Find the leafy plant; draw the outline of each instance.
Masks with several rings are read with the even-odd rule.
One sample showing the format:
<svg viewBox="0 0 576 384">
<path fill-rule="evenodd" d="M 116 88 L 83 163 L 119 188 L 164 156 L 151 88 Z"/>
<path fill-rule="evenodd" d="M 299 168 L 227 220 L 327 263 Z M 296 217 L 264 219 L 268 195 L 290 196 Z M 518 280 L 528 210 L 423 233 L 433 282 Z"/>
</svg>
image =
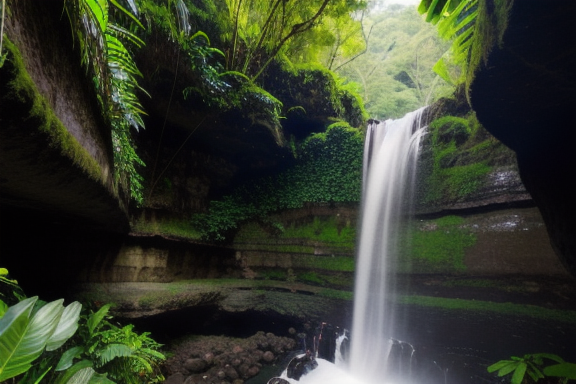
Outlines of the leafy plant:
<svg viewBox="0 0 576 384">
<path fill-rule="evenodd" d="M 117 383 L 130 384 L 159 383 L 164 380 L 159 368 L 159 363 L 165 359 L 164 355 L 157 350 L 162 346 L 149 337 L 149 333 L 136 334 L 133 330 L 133 325 L 119 327 L 107 321 L 110 304 L 101 307 L 98 311 L 82 317 L 78 334 L 73 346 L 64 352 L 57 366 L 55 371 L 66 371 L 58 379 L 57 383 L 66 383 L 69 377 L 83 371 L 87 372 L 98 371 L 104 372 Z M 76 358 L 81 360 L 75 362 Z"/>
<path fill-rule="evenodd" d="M 82 305 L 75 301 L 64 308 L 62 299 L 46 303 L 33 296 L 9 307 L 0 299 L 0 382 L 13 378 L 18 378 L 18 384 L 37 384 L 41 382 L 60 384 L 138 384 L 162 382 L 164 378 L 160 372 L 159 365 L 166 357 L 157 350 L 162 346 L 149 337 L 149 333 L 136 334 L 133 330 L 133 325 L 119 327 L 108 322 L 110 305 L 106 305 L 96 312 L 80 316 Z M 5 269 L 0 269 L 7 281 L 15 282 L 6 278 Z"/>
<path fill-rule="evenodd" d="M 435 65 L 435 71 L 448 82 L 465 83 L 468 89 L 474 77 L 475 72 L 481 63 L 487 59 L 489 53 L 494 46 L 501 43 L 504 32 L 507 26 L 507 19 L 513 0 L 506 0 L 494 2 L 492 11 L 488 11 L 487 1 L 479 0 L 422 0 L 419 5 L 418 10 L 421 14 L 426 14 L 426 21 L 437 25 L 439 34 L 443 39 L 452 40 L 451 49 Z M 461 78 L 453 79 L 448 75 L 447 66 L 451 64 L 461 67 L 462 71 Z"/>
<path fill-rule="evenodd" d="M 1 382 L 26 372 L 31 369 L 32 365 L 44 351 L 53 351 L 61 347 L 76 331 L 81 307 L 80 303 L 74 302 L 65 307 L 62 305 L 63 299 L 58 300 L 45 304 L 38 301 L 38 297 L 30 297 L 7 309 L 0 320 L 0 382 Z M 45 375 L 52 367 L 48 367 L 41 376 Z"/>
<path fill-rule="evenodd" d="M 7 268 L 0 268 L 0 300 L 6 305 L 12 305 L 22 300 L 26 297 L 20 286 L 18 284 L 17 280 L 10 278 Z M 4 313 L 0 310 L 0 317 Z"/>
<path fill-rule="evenodd" d="M 558 377 L 558 383 L 566 384 L 569 380 L 576 380 L 576 364 L 565 362 L 559 355 L 544 353 L 527 354 L 522 357 L 513 356 L 508 360 L 502 360 L 492 365 L 487 368 L 488 372 L 497 372 L 498 376 L 500 377 L 512 374 L 511 380 L 511 384 L 532 383 L 536 383 L 547 377 Z M 551 360 L 557 363 L 553 365 L 544 365 L 546 360 Z"/>
<path fill-rule="evenodd" d="M 137 91 L 145 92 L 138 84 L 137 77 L 142 76 L 124 42 L 129 42 L 138 48 L 145 44 L 131 29 L 143 26 L 137 18 L 138 10 L 134 1 L 128 1 L 130 10 L 125 9 L 115 0 L 66 0 L 65 9 L 80 46 L 83 64 L 87 66 L 91 72 L 104 116 L 111 123 L 115 171 L 115 180 L 127 190 L 139 205 L 142 201 L 142 179 L 135 167 L 145 165 L 135 152 L 130 133 L 130 127 L 137 129 L 144 126 L 142 117 L 145 113 L 136 95 Z M 115 18 L 128 20 L 126 27 L 112 22 Z"/>
<path fill-rule="evenodd" d="M 240 187 L 231 195 L 210 203 L 209 213 L 194 215 L 193 225 L 203 232 L 202 237 L 207 240 L 223 241 L 238 227 L 240 222 L 250 219 L 266 220 L 266 215 L 281 209 L 302 207 L 306 202 L 354 202 L 360 200 L 363 139 L 361 131 L 351 128 L 348 124 L 340 122 L 332 124 L 324 133 L 310 135 L 297 150 L 297 162 L 293 167 L 273 177 L 266 177 Z"/>
</svg>

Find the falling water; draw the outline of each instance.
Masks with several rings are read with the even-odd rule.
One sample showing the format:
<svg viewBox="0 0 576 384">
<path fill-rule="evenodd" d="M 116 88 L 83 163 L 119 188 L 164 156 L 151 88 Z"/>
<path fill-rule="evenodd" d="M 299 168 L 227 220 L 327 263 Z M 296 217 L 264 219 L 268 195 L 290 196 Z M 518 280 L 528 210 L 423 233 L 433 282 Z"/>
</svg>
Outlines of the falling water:
<svg viewBox="0 0 576 384">
<path fill-rule="evenodd" d="M 394 340 L 394 315 L 389 304 L 394 293 L 393 271 L 396 260 L 398 225 L 409 206 L 415 174 L 415 168 L 421 136 L 425 128 L 420 127 L 423 108 L 408 114 L 399 120 L 390 120 L 369 126 L 365 142 L 361 224 L 356 269 L 356 281 L 354 295 L 354 313 L 349 362 L 342 364 L 338 347 L 336 354 L 336 365 L 318 358 L 318 367 L 297 381 L 287 377 L 286 370 L 281 377 L 290 383 L 307 384 L 382 384 L 391 382 L 386 369 L 389 351 L 394 347 L 402 349 L 402 354 L 413 354 L 414 350 L 410 344 Z M 344 335 L 339 340 L 338 345 L 348 336 Z"/>
<path fill-rule="evenodd" d="M 351 346 L 349 367 L 353 376 L 368 384 L 381 383 L 386 376 L 387 362 L 395 327 L 395 315 L 390 304 L 394 294 L 394 272 L 397 256 L 398 229 L 401 218 L 406 214 L 412 190 L 409 185 L 413 182 L 420 138 L 424 129 L 419 126 L 424 107 L 397 120 L 369 125 L 365 144 L 361 223 L 356 268 L 356 279 L 354 295 L 354 315 L 351 336 Z"/>
</svg>

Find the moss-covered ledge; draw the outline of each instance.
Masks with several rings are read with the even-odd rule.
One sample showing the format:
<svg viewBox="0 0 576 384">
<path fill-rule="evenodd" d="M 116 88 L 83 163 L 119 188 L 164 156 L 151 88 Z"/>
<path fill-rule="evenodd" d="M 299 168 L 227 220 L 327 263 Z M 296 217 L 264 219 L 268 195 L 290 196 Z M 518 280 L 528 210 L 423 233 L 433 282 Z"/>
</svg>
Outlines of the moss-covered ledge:
<svg viewBox="0 0 576 384">
<path fill-rule="evenodd" d="M 164 283 L 88 283 L 75 285 L 74 298 L 97 305 L 104 303 L 113 303 L 115 313 L 119 316 L 129 318 L 155 315 L 166 312 L 196 307 L 217 307 L 219 311 L 232 313 L 257 312 L 264 314 L 274 313 L 281 316 L 321 320 L 334 315 L 335 310 L 351 303 L 352 292 L 318 287 L 299 283 L 268 280 L 238 279 L 198 279 Z"/>
<path fill-rule="evenodd" d="M 0 173 L 0 202 L 5 210 L 33 209 L 81 219 L 89 224 L 101 226 L 114 231 L 125 232 L 129 229 L 126 206 L 114 186 L 111 173 L 111 165 L 104 166 L 88 152 L 68 130 L 64 124 L 56 115 L 49 101 L 42 94 L 26 69 L 25 61 L 17 46 L 5 36 L 4 47 L 7 58 L 0 70 L 0 162 L 2 166 Z"/>
</svg>

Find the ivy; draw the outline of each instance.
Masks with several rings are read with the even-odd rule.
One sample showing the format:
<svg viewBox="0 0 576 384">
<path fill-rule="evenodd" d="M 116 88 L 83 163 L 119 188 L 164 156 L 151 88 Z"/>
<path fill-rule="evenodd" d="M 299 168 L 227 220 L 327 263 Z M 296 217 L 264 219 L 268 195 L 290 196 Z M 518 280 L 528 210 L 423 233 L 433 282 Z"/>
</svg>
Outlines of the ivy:
<svg viewBox="0 0 576 384">
<path fill-rule="evenodd" d="M 220 241 L 225 240 L 238 226 L 243 220 L 256 219 L 266 222 L 269 214 L 282 209 L 301 208 L 306 203 L 335 203 L 356 202 L 360 201 L 362 171 L 363 135 L 359 130 L 350 127 L 347 123 L 338 122 L 329 126 L 325 132 L 311 135 L 296 149 L 298 155 L 294 166 L 274 176 L 262 178 L 239 188 L 231 195 L 220 200 L 211 202 L 208 213 L 195 215 L 192 223 L 202 231 L 202 237 L 207 240 Z"/>
<path fill-rule="evenodd" d="M 432 156 L 432 169 L 427 181 L 427 190 L 425 198 L 426 203 L 434 202 L 443 199 L 455 200 L 460 201 L 475 193 L 482 185 L 487 174 L 491 171 L 492 167 L 482 160 L 477 148 L 480 145 L 488 145 L 483 142 L 474 147 L 465 149 L 474 143 L 474 136 L 479 127 L 474 115 L 470 115 L 465 118 L 453 116 L 445 116 L 430 123 L 430 128 Z M 459 163 L 459 158 L 467 152 L 473 155 L 474 162 L 463 164 Z"/>
</svg>

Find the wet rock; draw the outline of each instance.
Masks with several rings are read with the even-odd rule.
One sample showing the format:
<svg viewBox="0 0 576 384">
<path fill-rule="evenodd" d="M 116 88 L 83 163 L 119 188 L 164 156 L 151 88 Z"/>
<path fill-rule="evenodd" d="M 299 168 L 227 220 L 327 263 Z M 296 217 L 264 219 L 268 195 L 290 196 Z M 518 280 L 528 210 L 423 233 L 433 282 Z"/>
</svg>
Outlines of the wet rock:
<svg viewBox="0 0 576 384">
<path fill-rule="evenodd" d="M 203 358 L 205 362 L 209 365 L 212 365 L 214 362 L 214 354 L 210 352 L 205 354 Z"/>
<path fill-rule="evenodd" d="M 275 358 L 274 354 L 270 351 L 266 351 L 263 356 L 263 360 L 268 363 L 273 361 Z"/>
<path fill-rule="evenodd" d="M 237 371 L 231 366 L 228 366 L 224 368 L 225 376 L 229 378 L 230 379 L 234 380 L 240 377 Z"/>
<path fill-rule="evenodd" d="M 164 382 L 164 384 L 183 384 L 185 381 L 185 377 L 182 373 L 178 372 L 168 377 Z"/>
<path fill-rule="evenodd" d="M 205 361 L 201 359 L 197 358 L 193 358 L 195 359 L 187 359 L 184 363 L 184 368 L 190 372 L 193 373 L 198 373 L 204 371 L 207 365 Z"/>
</svg>

